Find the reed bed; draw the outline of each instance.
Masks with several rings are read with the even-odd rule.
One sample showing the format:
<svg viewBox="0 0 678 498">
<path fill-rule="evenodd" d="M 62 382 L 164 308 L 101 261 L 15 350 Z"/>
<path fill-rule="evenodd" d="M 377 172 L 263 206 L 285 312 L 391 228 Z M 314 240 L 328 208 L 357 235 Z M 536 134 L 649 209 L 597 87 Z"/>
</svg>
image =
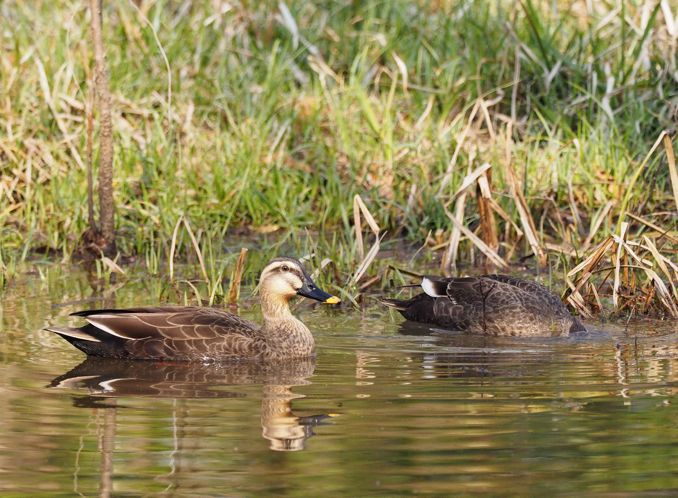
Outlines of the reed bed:
<svg viewBox="0 0 678 498">
<path fill-rule="evenodd" d="M 324 268 L 319 281 L 356 302 L 367 290 L 404 282 L 403 273 L 392 269 L 439 271 L 450 274 L 529 268 L 567 282 L 566 300 L 582 314 L 609 311 L 675 316 L 678 175 L 672 150 L 678 118 L 677 13 L 668 0 L 614 3 L 577 1 L 421 2 L 202 2 L 147 0 L 139 2 L 106 2 L 103 26 L 113 98 L 114 164 L 119 260 L 104 261 L 100 271 L 121 276 L 127 261 L 141 262 L 151 274 L 167 273 L 201 301 L 234 300 L 238 292 L 227 277 L 247 283 L 262 260 L 282 251 L 312 257 L 312 266 Z M 87 224 L 86 139 L 93 63 L 88 35 L 89 13 L 81 2 L 3 2 L 0 64 L 0 284 L 7 285 L 21 263 L 33 258 L 69 261 Z M 187 275 L 174 275 L 174 261 L 194 265 Z M 246 261 L 240 247 L 251 249 Z"/>
</svg>

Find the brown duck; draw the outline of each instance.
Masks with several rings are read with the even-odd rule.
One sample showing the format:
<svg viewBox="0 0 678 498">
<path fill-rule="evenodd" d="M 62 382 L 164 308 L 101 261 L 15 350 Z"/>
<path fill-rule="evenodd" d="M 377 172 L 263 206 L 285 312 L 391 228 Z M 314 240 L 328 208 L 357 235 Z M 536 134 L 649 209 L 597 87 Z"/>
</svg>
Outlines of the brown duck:
<svg viewBox="0 0 678 498">
<path fill-rule="evenodd" d="M 339 299 L 319 289 L 298 260 L 291 258 L 276 258 L 269 262 L 262 272 L 260 279 L 260 297 L 264 325 L 259 325 L 227 312 L 208 307 L 145 307 L 139 308 L 90 310 L 73 313 L 84 318 L 89 324 L 79 328 L 49 327 L 45 329 L 57 334 L 88 355 L 116 358 L 205 362 L 254 359 L 259 360 L 274 360 L 312 356 L 314 352 L 314 339 L 308 328 L 290 312 L 289 302 L 293 296 L 300 295 L 329 304 L 340 303 Z"/>
<path fill-rule="evenodd" d="M 478 277 L 451 278 L 425 277 L 421 285 L 424 292 L 408 300 L 382 299 L 383 303 L 396 309 L 408 320 L 434 324 L 445 328 L 479 334 L 495 336 L 562 336 L 587 332 L 579 320 L 571 315 L 560 299 L 539 283 L 504 275 L 487 275 Z"/>
</svg>

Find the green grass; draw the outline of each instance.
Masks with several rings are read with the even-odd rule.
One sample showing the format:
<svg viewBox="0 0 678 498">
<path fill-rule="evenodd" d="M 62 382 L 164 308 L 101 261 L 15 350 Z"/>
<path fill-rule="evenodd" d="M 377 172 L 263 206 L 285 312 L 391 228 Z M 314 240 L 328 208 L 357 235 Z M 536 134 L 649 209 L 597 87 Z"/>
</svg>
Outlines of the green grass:
<svg viewBox="0 0 678 498">
<path fill-rule="evenodd" d="M 566 248 L 569 256 L 548 250 L 550 265 L 561 274 L 584 256 L 578 253 L 596 215 L 608 201 L 613 205 L 592 241 L 600 242 L 616 227 L 621 207 L 675 233 L 676 217 L 667 163 L 660 148 L 628 192 L 627 188 L 661 129 L 675 130 L 678 95 L 675 43 L 671 45 L 664 14 L 658 6 L 643 19 L 642 6 L 625 5 L 626 23 L 610 3 L 594 2 L 594 12 L 586 11 L 586 2 L 387 2 L 371 0 L 363 2 L 288 2 L 299 36 L 283 24 L 277 2 L 194 2 L 144 1 L 139 12 L 129 2 L 105 2 L 104 29 L 114 107 L 118 247 L 124 255 L 134 255 L 156 273 L 166 271 L 172 232 L 180 214 L 188 219 L 209 262 L 210 275 L 228 274 L 241 243 L 259 251 L 248 267 L 280 251 L 332 258 L 342 282 L 347 281 L 358 264 L 353 227 L 352 197 L 360 194 L 386 235 L 383 247 L 419 247 L 428 240 L 446 241 L 452 228 L 444 209 L 468 172 L 486 161 L 492 165 L 492 196 L 515 224 L 521 225 L 507 179 L 509 169 L 519 180 L 541 242 Z M 86 225 L 86 173 L 73 156 L 85 156 L 84 110 L 91 60 L 88 12 L 80 2 L 9 2 L 0 7 L 4 19 L 0 76 L 0 170 L 1 174 L 0 237 L 3 261 L 19 262 L 45 251 L 60 261 L 72 254 Z M 531 251 L 507 221 L 497 217 L 501 253 L 515 260 Z M 472 187 L 463 220 L 474 231 L 479 221 Z M 478 250 L 462 239 L 458 263 L 477 262 Z M 487 108 L 478 110 L 453 165 L 449 166 L 475 105 L 481 100 Z M 179 254 L 191 263 L 195 255 L 185 231 L 180 234 Z M 171 112 L 168 108 L 168 74 L 154 31 L 169 61 L 172 85 Z M 438 260 L 442 251 L 420 251 L 422 267 Z M 645 225 L 632 224 L 633 236 L 649 233 Z M 675 259 L 675 245 L 662 247 Z M 373 271 L 383 271 L 386 263 L 380 260 Z"/>
</svg>

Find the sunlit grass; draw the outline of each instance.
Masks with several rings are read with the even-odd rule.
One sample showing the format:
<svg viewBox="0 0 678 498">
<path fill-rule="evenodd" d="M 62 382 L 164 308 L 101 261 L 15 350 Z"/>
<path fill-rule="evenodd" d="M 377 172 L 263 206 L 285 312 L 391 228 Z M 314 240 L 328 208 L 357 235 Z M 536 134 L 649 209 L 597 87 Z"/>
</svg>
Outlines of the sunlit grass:
<svg viewBox="0 0 678 498">
<path fill-rule="evenodd" d="M 414 264 L 433 271 L 447 249 L 452 227 L 446 211 L 454 212 L 453 197 L 468 174 L 486 161 L 491 165 L 491 196 L 505 216 L 495 210 L 500 255 L 508 261 L 535 264 L 510 184 L 511 174 L 517 179 L 551 272 L 563 276 L 627 220 L 629 238 L 657 237 L 657 250 L 675 261 L 676 244 L 626 213 L 640 216 L 676 237 L 676 209 L 666 157 L 660 147 L 639 173 L 639 166 L 662 130 L 675 130 L 678 103 L 674 14 L 660 4 L 618 7 L 600 2 L 289 2 L 289 17 L 273 2 L 214 2 L 189 3 L 156 1 L 108 3 L 104 20 L 111 88 L 114 96 L 115 158 L 118 246 L 122 254 L 143 263 L 151 274 L 167 273 L 173 231 L 181 215 L 190 223 L 205 261 L 208 282 L 200 297 L 213 302 L 229 290 L 220 281 L 231 272 L 241 245 L 250 248 L 245 279 L 254 279 L 266 259 L 276 254 L 315 255 L 311 266 L 332 259 L 320 283 L 345 289 L 362 260 L 353 228 L 353 199 L 359 194 L 385 234 L 380 253 L 388 255 L 394 247 L 422 248 Z M 84 108 L 91 62 L 88 14 L 81 2 L 5 2 L 0 8 L 4 19 L 0 65 L 0 134 L 2 283 L 12 277 L 14 267 L 38 251 L 64 261 L 72 254 L 87 223 L 84 157 Z M 181 230 L 177 237 L 176 259 L 196 264 L 193 279 L 203 274 L 188 234 Z M 474 184 L 467 191 L 462 224 L 478 235 L 477 190 Z M 364 279 L 382 276 L 376 283 L 388 286 L 388 263 L 402 264 L 402 253 L 392 258 L 376 257 Z M 478 265 L 481 252 L 463 235 L 453 264 Z M 345 292 L 356 297 L 365 279 Z M 164 53 L 171 70 L 171 102 Z"/>
</svg>

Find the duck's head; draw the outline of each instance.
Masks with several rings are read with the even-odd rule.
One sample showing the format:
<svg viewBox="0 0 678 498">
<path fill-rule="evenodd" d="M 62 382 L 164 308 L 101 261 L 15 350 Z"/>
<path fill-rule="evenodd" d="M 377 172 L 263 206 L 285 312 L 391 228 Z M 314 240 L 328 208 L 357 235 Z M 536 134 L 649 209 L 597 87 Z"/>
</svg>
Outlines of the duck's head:
<svg viewBox="0 0 678 498">
<path fill-rule="evenodd" d="M 262 294 L 265 294 L 282 297 L 288 300 L 296 295 L 300 295 L 312 299 L 325 303 L 332 304 L 340 303 L 340 299 L 319 289 L 305 270 L 301 262 L 293 258 L 281 257 L 270 261 L 263 270 L 260 279 L 260 287 Z"/>
</svg>

